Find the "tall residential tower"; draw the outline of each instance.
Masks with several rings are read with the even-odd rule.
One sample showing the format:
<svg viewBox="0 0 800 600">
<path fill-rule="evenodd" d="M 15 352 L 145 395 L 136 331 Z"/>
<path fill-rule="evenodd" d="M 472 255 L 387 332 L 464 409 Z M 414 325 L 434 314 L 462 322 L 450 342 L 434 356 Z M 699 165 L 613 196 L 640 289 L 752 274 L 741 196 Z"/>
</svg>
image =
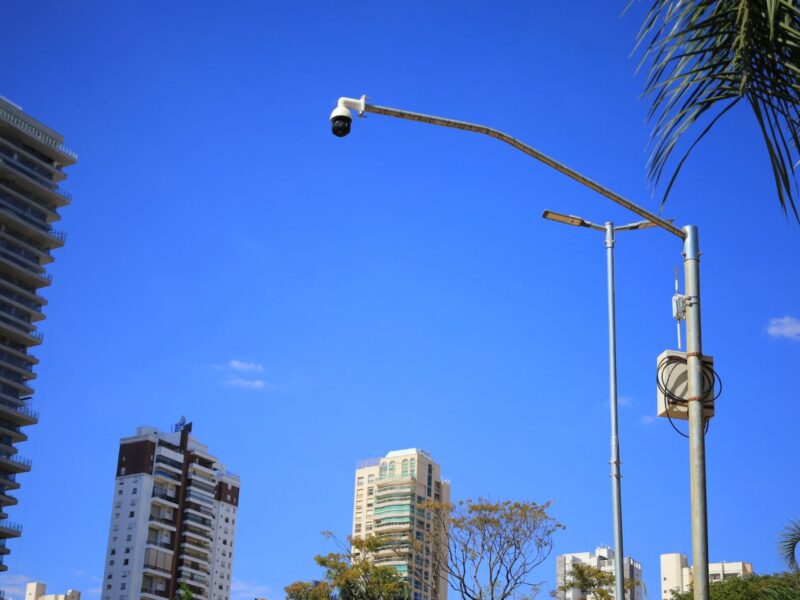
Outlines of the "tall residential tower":
<svg viewBox="0 0 800 600">
<path fill-rule="evenodd" d="M 418 506 L 425 501 L 450 503 L 450 482 L 442 479 L 439 465 L 425 451 L 417 449 L 393 450 L 382 458 L 363 461 L 357 468 L 355 478 L 353 527 L 353 538 L 365 538 L 372 535 L 378 536 L 387 542 L 372 558 L 375 564 L 393 567 L 408 582 L 412 600 L 447 600 L 448 589 L 446 573 L 439 567 L 447 559 L 447 542 L 445 534 L 432 530 L 435 525 L 431 512 Z"/>
<path fill-rule="evenodd" d="M 230 472 L 191 435 L 192 424 L 182 419 L 169 434 L 150 427 L 139 427 L 134 436 L 122 439 L 120 444 L 101 600 L 151 600 L 174 599 L 182 583 L 188 585 L 194 598 L 213 600 L 229 600 L 240 481 L 238 477 Z"/>
<path fill-rule="evenodd" d="M 33 391 L 29 384 L 36 377 L 32 367 L 39 362 L 29 349 L 42 343 L 42 335 L 36 331 L 36 323 L 44 319 L 43 308 L 47 302 L 37 291 L 51 282 L 44 266 L 53 261 L 50 251 L 64 244 L 65 234 L 53 229 L 52 223 L 60 219 L 58 210 L 70 203 L 70 195 L 58 185 L 67 177 L 62 168 L 76 163 L 76 155 L 64 147 L 62 136 L 23 112 L 20 107 L 0 97 L 0 573 L 8 568 L 3 563 L 3 556 L 9 553 L 5 540 L 20 536 L 21 527 L 7 521 L 6 507 L 17 504 L 17 499 L 8 493 L 21 487 L 16 476 L 31 469 L 30 461 L 17 455 L 16 445 L 28 438 L 21 428 L 38 422 L 38 414 L 29 406 Z"/>
</svg>

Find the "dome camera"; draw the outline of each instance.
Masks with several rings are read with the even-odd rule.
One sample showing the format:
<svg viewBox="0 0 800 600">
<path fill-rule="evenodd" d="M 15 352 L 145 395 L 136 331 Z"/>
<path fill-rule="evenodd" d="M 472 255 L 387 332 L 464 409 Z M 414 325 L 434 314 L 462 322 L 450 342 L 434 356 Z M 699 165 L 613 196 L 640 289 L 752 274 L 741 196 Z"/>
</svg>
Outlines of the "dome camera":
<svg viewBox="0 0 800 600">
<path fill-rule="evenodd" d="M 345 137 L 350 133 L 352 121 L 351 113 L 349 109 L 343 106 L 337 106 L 332 112 L 330 117 L 332 132 L 336 137 Z"/>
<path fill-rule="evenodd" d="M 351 109 L 357 111 L 359 116 L 362 116 L 366 109 L 366 97 L 365 95 L 358 99 L 343 97 L 338 100 L 336 107 L 331 113 L 330 118 L 332 133 L 337 137 L 345 137 L 350 133 L 352 122 L 352 118 Z"/>
</svg>

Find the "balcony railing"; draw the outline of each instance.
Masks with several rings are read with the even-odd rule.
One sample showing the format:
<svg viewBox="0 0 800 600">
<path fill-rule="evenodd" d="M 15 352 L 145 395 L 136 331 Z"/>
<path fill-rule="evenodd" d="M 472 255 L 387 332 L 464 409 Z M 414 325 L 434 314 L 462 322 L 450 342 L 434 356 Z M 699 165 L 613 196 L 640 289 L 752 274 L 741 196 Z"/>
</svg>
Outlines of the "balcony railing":
<svg viewBox="0 0 800 600">
<path fill-rule="evenodd" d="M 26 406 L 20 406 L 14 405 L 4 401 L 0 400 L 0 404 L 20 414 L 27 416 L 36 420 L 40 417 L 38 412 L 33 410 Z"/>
<path fill-rule="evenodd" d="M 30 468 L 32 464 L 31 459 L 24 458 L 17 455 L 4 455 L 0 454 L 0 458 L 16 463 L 25 467 Z"/>
<path fill-rule="evenodd" d="M 51 136 L 43 132 L 29 123 L 3 108 L 0 106 L 0 118 L 10 123 L 20 130 L 54 148 L 60 152 L 69 156 L 77 161 L 77 155 L 74 151 L 70 150 Z"/>
<path fill-rule="evenodd" d="M 35 183 L 44 187 L 67 200 L 71 200 L 71 194 L 61 188 L 56 184 L 21 164 L 16 161 L 10 160 L 5 157 L 0 157 L 0 163 L 8 166 L 29 179 Z"/>
<path fill-rule="evenodd" d="M 169 496 L 166 492 L 159 490 L 154 489 L 152 493 L 152 497 L 160 498 L 177 504 L 179 499 L 175 496 Z"/>
<path fill-rule="evenodd" d="M 13 531 L 19 533 L 22 531 L 22 526 L 16 523 L 6 520 L 0 520 L 0 529 L 5 529 Z"/>
<path fill-rule="evenodd" d="M 153 595 L 165 598 L 168 598 L 168 590 L 159 590 L 153 587 L 149 587 L 143 586 L 140 593 Z"/>
</svg>

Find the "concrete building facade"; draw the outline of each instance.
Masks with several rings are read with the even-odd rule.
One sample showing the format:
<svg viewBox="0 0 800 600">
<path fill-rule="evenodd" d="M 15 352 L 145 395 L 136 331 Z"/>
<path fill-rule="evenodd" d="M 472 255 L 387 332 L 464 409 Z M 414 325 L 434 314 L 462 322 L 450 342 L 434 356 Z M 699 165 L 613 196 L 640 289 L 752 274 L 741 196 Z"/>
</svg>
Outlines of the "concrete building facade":
<svg viewBox="0 0 800 600">
<path fill-rule="evenodd" d="M 39 582 L 31 582 L 26 585 L 25 596 L 25 600 L 80 600 L 81 596 L 81 592 L 70 589 L 64 594 L 46 594 L 46 584 Z"/>
<path fill-rule="evenodd" d="M 418 506 L 425 501 L 450 503 L 450 482 L 442 479 L 440 467 L 426 451 L 414 448 L 391 451 L 385 457 L 362 461 L 355 472 L 352 537 L 364 539 L 370 536 L 379 536 L 386 544 L 370 558 L 375 564 L 393 567 L 408 582 L 411 600 L 447 600 L 448 590 L 446 574 L 441 566 L 447 555 L 447 540 L 445 532 L 436 530 L 432 512 Z"/>
<path fill-rule="evenodd" d="M 613 550 L 609 547 L 599 547 L 593 552 L 568 553 L 558 556 L 556 560 L 556 584 L 558 588 L 567 585 L 569 574 L 576 564 L 587 565 L 599 569 L 604 572 L 614 574 L 615 570 L 615 558 Z M 626 600 L 643 600 L 644 594 L 641 564 L 630 557 L 625 557 L 623 564 L 623 573 L 625 580 L 633 581 L 632 587 L 624 592 Z M 565 591 L 557 591 L 558 600 L 594 600 L 594 594 L 584 594 L 579 588 L 572 588 Z M 612 584 L 610 591 L 613 598 L 614 592 Z"/>
<path fill-rule="evenodd" d="M 692 583 L 693 572 L 686 556 L 679 553 L 661 554 L 660 560 L 661 572 L 661 600 L 671 600 L 673 591 L 684 592 L 690 591 Z M 709 579 L 711 583 L 736 577 L 745 578 L 753 575 L 752 563 L 740 562 L 725 562 L 709 563 Z"/>
<path fill-rule="evenodd" d="M 7 570 L 2 558 L 9 553 L 5 540 L 20 536 L 22 527 L 8 520 L 7 507 L 17 504 L 17 499 L 8 493 L 20 487 L 17 476 L 30 470 L 31 461 L 18 455 L 17 444 L 28 439 L 22 428 L 38 423 L 38 413 L 30 406 L 34 391 L 31 384 L 38 359 L 29 351 L 44 341 L 35 324 L 45 318 L 43 308 L 47 302 L 37 291 L 49 285 L 51 280 L 44 267 L 53 261 L 51 251 L 64 245 L 66 235 L 53 228 L 52 223 L 60 219 L 59 210 L 70 203 L 72 197 L 59 185 L 66 177 L 63 169 L 77 162 L 77 156 L 64 147 L 61 135 L 23 112 L 20 107 L 0 97 L 0 572 Z"/>
<path fill-rule="evenodd" d="M 122 439 L 120 444 L 101 600 L 151 600 L 174 599 L 182 583 L 188 585 L 194 597 L 212 600 L 229 600 L 240 483 L 239 477 L 229 471 L 191 435 L 192 425 L 182 419 L 169 434 L 152 427 L 139 427 L 134 436 Z"/>
</svg>

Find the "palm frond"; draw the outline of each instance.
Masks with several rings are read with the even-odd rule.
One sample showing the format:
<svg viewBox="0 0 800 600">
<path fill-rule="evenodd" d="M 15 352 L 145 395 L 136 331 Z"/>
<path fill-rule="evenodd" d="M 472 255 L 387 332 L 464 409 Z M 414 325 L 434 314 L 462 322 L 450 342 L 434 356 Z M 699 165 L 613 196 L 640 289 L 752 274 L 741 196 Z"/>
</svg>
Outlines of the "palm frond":
<svg viewBox="0 0 800 600">
<path fill-rule="evenodd" d="M 662 201 L 662 208 L 678 175 L 692 151 L 724 114 L 744 98 L 760 129 L 771 167 L 780 205 L 785 215 L 791 209 L 796 219 L 800 220 L 795 198 L 798 192 L 795 168 L 800 161 L 800 8 L 797 0 L 654 0 L 638 35 L 637 48 L 642 48 L 642 65 L 649 65 L 644 95 L 650 98 L 649 118 L 653 123 L 653 151 L 648 163 L 648 176 L 656 187 L 671 167 L 671 173 Z M 700 130 L 676 164 L 669 159 L 696 123 Z"/>
<path fill-rule="evenodd" d="M 798 571 L 798 565 L 796 553 L 800 543 L 800 519 L 790 521 L 782 533 L 779 544 L 780 557 L 784 560 L 791 570 Z"/>
</svg>

